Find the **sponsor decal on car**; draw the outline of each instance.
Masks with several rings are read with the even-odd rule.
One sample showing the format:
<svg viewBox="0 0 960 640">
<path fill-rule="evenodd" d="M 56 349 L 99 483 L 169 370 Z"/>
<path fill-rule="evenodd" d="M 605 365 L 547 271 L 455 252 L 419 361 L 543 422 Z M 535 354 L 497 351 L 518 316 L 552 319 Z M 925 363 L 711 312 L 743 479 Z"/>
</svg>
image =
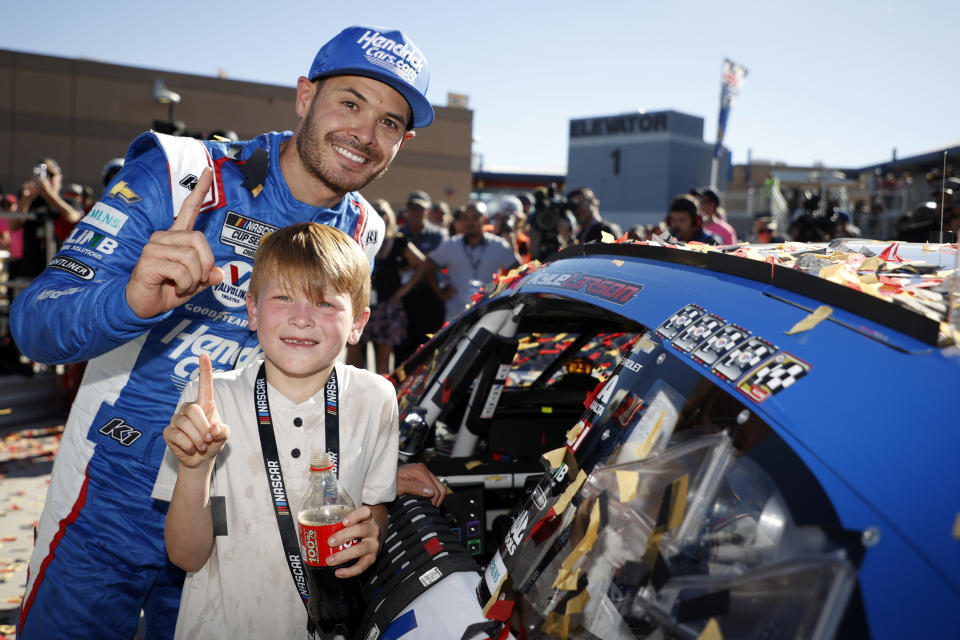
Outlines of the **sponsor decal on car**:
<svg viewBox="0 0 960 640">
<path fill-rule="evenodd" d="M 583 294 L 619 305 L 625 304 L 643 289 L 644 285 L 587 273 L 571 273 L 540 271 L 530 275 L 523 281 L 525 286 L 534 286 L 551 287 Z"/>
</svg>

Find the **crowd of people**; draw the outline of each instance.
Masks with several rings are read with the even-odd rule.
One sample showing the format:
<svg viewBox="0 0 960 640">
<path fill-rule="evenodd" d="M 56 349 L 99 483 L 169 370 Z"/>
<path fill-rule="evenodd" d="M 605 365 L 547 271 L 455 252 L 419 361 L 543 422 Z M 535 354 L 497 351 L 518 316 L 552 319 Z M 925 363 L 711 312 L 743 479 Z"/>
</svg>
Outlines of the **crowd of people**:
<svg viewBox="0 0 960 640">
<path fill-rule="evenodd" d="M 5 193 L 0 188 L 0 252 L 4 253 L 3 268 L 0 275 L 6 290 L 7 301 L 12 302 L 18 292 L 43 271 L 51 259 L 70 237 L 76 225 L 92 208 L 101 192 L 88 185 L 66 182 L 59 162 L 50 156 L 37 161 L 33 166 L 33 177 L 25 182 L 14 192 Z M 0 324 L 0 372 L 32 375 L 33 367 L 22 359 L 10 335 L 6 317 Z M 123 164 L 123 160 L 119 158 L 109 161 L 103 171 L 103 188 L 107 185 Z"/>
</svg>

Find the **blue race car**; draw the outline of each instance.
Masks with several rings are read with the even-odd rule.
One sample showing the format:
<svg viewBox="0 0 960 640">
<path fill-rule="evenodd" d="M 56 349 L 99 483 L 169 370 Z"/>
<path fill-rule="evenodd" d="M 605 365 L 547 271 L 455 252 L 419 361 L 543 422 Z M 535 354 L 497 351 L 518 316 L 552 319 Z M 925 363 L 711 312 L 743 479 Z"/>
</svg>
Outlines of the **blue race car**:
<svg viewBox="0 0 960 640">
<path fill-rule="evenodd" d="M 451 528 L 486 572 L 477 589 L 478 603 L 518 637 L 603 638 L 857 638 L 952 637 L 960 619 L 960 477 L 951 461 L 960 449 L 957 400 L 960 369 L 955 326 L 947 323 L 956 245 L 906 247 L 862 241 L 821 245 L 776 245 L 714 249 L 641 243 L 594 244 L 570 248 L 542 265 L 528 265 L 490 284 L 470 307 L 394 372 L 401 412 L 401 450 L 407 459 L 423 461 L 453 489 L 445 505 Z"/>
</svg>

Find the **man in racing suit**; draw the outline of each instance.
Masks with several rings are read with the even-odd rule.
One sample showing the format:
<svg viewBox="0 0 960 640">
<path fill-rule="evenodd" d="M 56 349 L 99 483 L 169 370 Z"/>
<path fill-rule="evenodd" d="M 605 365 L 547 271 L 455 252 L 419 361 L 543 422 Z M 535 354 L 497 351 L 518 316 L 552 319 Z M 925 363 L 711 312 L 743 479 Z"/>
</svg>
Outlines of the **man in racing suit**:
<svg viewBox="0 0 960 640">
<path fill-rule="evenodd" d="M 66 426 L 38 530 L 17 629 L 21 638 L 69 637 L 130 639 L 136 633 L 140 610 L 144 612 L 147 639 L 173 637 L 183 575 L 166 557 L 163 532 L 165 507 L 149 498 L 165 448 L 162 436 L 184 384 L 197 375 L 199 354 L 208 353 L 217 369 L 240 367 L 257 358 L 260 350 L 246 323 L 245 298 L 254 254 L 263 234 L 296 221 L 314 221 L 338 227 L 356 239 L 372 261 L 383 238 L 383 222 L 356 191 L 384 172 L 404 142 L 433 120 L 433 110 L 425 96 L 429 80 L 426 59 L 402 32 L 350 26 L 320 49 L 307 77 L 297 79 L 296 108 L 300 121 L 294 132 L 267 133 L 245 143 L 207 142 L 145 133 L 132 142 L 124 165 L 94 209 L 80 222 L 42 274 L 16 300 L 10 321 L 17 344 L 28 357 L 47 363 L 90 361 Z"/>
</svg>

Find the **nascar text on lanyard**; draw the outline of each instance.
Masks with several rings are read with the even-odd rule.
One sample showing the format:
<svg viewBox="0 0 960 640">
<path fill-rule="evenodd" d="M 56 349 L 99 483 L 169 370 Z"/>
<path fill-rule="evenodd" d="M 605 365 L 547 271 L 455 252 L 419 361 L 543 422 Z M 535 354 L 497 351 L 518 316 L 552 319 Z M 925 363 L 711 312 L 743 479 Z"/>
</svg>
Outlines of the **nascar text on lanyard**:
<svg viewBox="0 0 960 640">
<path fill-rule="evenodd" d="M 254 398 L 262 453 L 269 486 L 272 493 L 272 500 L 287 564 L 296 587 L 306 609 L 309 594 L 303 570 L 298 537 L 289 505 L 276 442 L 268 399 L 265 365 L 261 364 L 255 381 Z M 326 393 L 325 440 L 327 450 L 331 455 L 335 473 L 339 478 L 339 432 L 338 385 L 335 366 L 325 386 Z M 314 634 L 313 621 L 308 617 L 308 633 Z"/>
</svg>

